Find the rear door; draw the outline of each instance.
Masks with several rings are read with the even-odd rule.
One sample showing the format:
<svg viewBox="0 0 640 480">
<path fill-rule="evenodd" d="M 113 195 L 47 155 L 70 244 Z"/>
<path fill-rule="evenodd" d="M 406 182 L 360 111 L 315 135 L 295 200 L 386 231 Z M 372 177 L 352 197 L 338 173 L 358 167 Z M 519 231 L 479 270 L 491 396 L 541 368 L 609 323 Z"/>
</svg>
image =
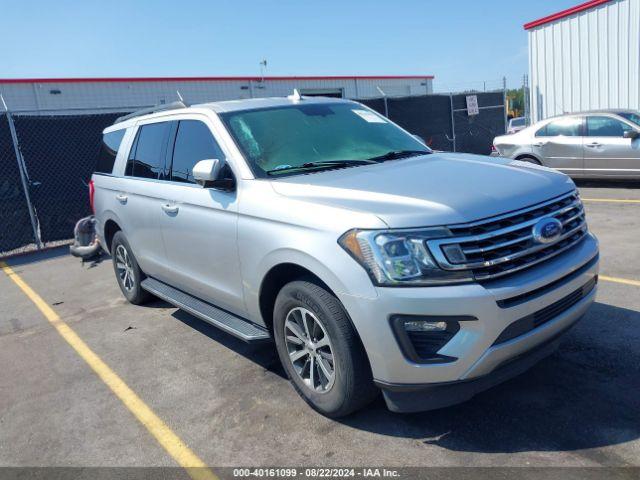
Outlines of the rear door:
<svg viewBox="0 0 640 480">
<path fill-rule="evenodd" d="M 204 188 L 194 182 L 193 168 L 197 161 L 216 158 L 224 161 L 225 155 L 213 135 L 210 121 L 207 116 L 194 115 L 179 121 L 169 146 L 169 155 L 172 159 L 168 180 L 165 184 L 164 200 L 161 207 L 162 215 L 162 234 L 167 251 L 172 285 L 182 290 L 240 315 L 245 313 L 237 243 L 237 223 L 238 201 L 236 191 L 224 191 L 212 188 Z M 226 166 L 227 174 L 232 175 L 230 168 Z"/>
<path fill-rule="evenodd" d="M 552 167 L 570 175 L 579 176 L 583 174 L 583 126 L 584 120 L 582 116 L 559 118 L 548 123 L 537 131 L 532 146 L 532 151 L 542 159 L 545 166 Z"/>
<path fill-rule="evenodd" d="M 119 179 L 119 189 L 113 192 L 116 202 L 115 212 L 139 264 L 145 273 L 152 276 L 163 277 L 166 271 L 166 254 L 160 230 L 161 211 L 159 207 L 163 198 L 162 180 L 165 174 L 165 158 L 171 122 L 163 121 L 157 121 L 138 125 L 136 135 L 128 156 L 123 177 Z"/>
<path fill-rule="evenodd" d="M 633 131 L 637 129 L 626 122 L 612 116 L 600 115 L 587 116 L 586 125 L 586 133 L 584 145 L 585 174 L 593 177 L 616 176 L 622 177 L 629 176 L 640 176 L 640 139 L 624 138 L 624 132 Z"/>
</svg>

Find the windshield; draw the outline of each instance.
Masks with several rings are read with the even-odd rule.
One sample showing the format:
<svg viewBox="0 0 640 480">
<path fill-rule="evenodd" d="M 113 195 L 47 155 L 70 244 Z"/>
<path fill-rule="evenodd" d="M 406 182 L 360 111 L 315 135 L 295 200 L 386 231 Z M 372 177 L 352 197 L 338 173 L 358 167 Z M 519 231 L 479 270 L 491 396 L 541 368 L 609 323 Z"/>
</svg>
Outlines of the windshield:
<svg viewBox="0 0 640 480">
<path fill-rule="evenodd" d="M 300 103 L 281 107 L 237 111 L 220 114 L 223 120 L 257 177 L 295 175 L 303 172 L 294 167 L 305 168 L 307 165 L 334 162 L 333 168 L 351 166 L 347 162 L 353 162 L 353 166 L 366 164 L 365 160 L 381 157 L 392 159 L 388 154 L 407 151 L 431 153 L 426 146 L 383 117 L 355 103 L 311 104 Z"/>
<path fill-rule="evenodd" d="M 624 118 L 640 126 L 640 113 L 628 112 L 620 112 L 619 115 Z"/>
</svg>

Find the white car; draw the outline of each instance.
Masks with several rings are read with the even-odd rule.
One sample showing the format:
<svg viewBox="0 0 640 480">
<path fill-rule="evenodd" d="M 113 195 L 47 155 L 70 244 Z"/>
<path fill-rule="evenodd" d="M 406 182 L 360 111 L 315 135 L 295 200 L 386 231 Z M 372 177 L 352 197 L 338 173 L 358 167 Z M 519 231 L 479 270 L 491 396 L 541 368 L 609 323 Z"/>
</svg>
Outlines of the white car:
<svg viewBox="0 0 640 480">
<path fill-rule="evenodd" d="M 524 117 L 517 117 L 510 119 L 508 123 L 507 134 L 512 134 L 517 133 L 517 132 L 526 128 L 526 118 Z"/>
</svg>

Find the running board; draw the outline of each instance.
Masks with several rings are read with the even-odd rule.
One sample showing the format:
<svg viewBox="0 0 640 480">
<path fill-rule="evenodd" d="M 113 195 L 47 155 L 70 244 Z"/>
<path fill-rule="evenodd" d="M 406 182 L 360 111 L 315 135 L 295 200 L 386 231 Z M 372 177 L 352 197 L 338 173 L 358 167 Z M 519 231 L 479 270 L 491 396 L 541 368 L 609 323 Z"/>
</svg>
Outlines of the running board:
<svg viewBox="0 0 640 480">
<path fill-rule="evenodd" d="M 156 296 L 230 334 L 248 343 L 262 342 L 272 339 L 265 328 L 252 323 L 240 317 L 218 308 L 197 298 L 155 279 L 148 277 L 141 284 L 142 288 Z"/>
</svg>

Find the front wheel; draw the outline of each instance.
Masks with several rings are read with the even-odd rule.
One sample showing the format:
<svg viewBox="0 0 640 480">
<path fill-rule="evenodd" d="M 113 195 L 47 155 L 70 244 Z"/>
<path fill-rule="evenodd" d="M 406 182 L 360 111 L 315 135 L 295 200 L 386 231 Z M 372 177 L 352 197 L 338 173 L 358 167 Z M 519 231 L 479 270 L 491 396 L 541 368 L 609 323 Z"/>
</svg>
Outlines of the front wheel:
<svg viewBox="0 0 640 480">
<path fill-rule="evenodd" d="M 276 300 L 274 311 L 274 337 L 280 359 L 295 389 L 305 401 L 322 414 L 333 418 L 347 415 L 369 403 L 378 393 L 373 381 L 366 353 L 347 314 L 339 300 L 322 286 L 310 281 L 294 281 L 283 287 Z"/>
</svg>

